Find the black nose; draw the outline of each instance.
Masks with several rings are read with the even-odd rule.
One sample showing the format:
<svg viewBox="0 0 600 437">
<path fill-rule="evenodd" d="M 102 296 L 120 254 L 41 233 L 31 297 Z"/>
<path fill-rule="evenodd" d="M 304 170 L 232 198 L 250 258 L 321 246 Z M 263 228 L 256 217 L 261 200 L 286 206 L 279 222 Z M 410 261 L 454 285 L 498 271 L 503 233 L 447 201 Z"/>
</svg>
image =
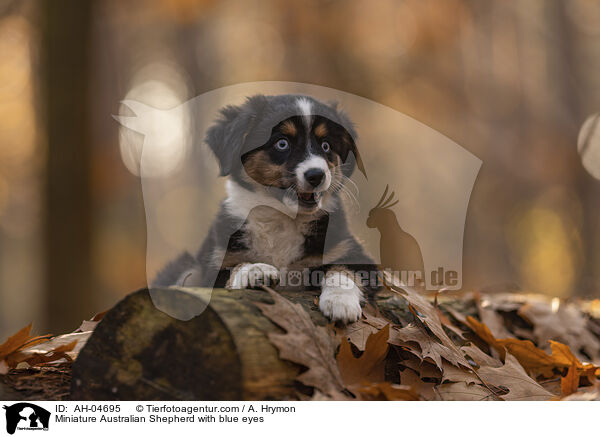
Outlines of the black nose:
<svg viewBox="0 0 600 437">
<path fill-rule="evenodd" d="M 314 187 L 317 187 L 322 181 L 325 175 L 324 171 L 322 169 L 316 168 L 312 168 L 305 171 L 304 176 L 307 181 Z"/>
</svg>

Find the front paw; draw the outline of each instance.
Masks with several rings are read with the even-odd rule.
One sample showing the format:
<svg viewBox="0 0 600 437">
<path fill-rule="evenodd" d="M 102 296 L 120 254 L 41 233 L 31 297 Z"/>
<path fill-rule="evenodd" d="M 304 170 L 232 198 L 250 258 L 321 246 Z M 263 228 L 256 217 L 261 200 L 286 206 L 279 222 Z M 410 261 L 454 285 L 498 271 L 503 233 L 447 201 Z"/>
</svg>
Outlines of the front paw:
<svg viewBox="0 0 600 437">
<path fill-rule="evenodd" d="M 362 299 L 362 291 L 354 281 L 352 273 L 345 271 L 336 271 L 327 272 L 322 287 L 322 291 L 319 301 L 319 307 L 322 313 L 333 321 L 339 321 L 345 323 L 349 323 L 357 321 L 360 317 L 362 312 L 360 303 Z"/>
<path fill-rule="evenodd" d="M 323 292 L 319 300 L 319 307 L 322 313 L 333 321 L 339 321 L 345 323 L 345 324 L 357 321 L 360 317 L 362 312 L 360 304 L 360 299 L 355 294 L 349 293 L 345 290 L 337 290 L 335 291 Z"/>
<path fill-rule="evenodd" d="M 249 263 L 244 263 L 235 267 L 225 288 L 232 289 L 254 288 L 260 285 L 268 285 L 279 280 L 279 272 L 277 268 L 271 265 L 263 263 L 257 263 L 253 264 Z"/>
<path fill-rule="evenodd" d="M 357 321 L 360 317 L 362 312 L 360 303 L 362 299 L 362 291 L 354 281 L 352 272 L 334 270 L 328 272 L 325 277 L 322 287 L 322 292 L 319 301 L 319 307 L 322 313 L 333 321 L 338 322 L 349 323 Z"/>
</svg>

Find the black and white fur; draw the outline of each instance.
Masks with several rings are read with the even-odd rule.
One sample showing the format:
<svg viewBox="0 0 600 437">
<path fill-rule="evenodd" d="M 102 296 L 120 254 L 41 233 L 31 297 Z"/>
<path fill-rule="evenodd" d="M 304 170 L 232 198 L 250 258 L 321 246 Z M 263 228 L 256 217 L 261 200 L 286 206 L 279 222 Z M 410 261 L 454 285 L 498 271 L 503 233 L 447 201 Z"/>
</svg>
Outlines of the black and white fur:
<svg viewBox="0 0 600 437">
<path fill-rule="evenodd" d="M 221 110 L 221 116 L 208 131 L 206 141 L 219 161 L 222 176 L 228 177 L 226 184 L 227 194 L 205 240 L 196 256 L 184 253 L 158 274 L 152 286 L 178 285 L 212 287 L 246 288 L 277 279 L 282 270 L 318 270 L 323 273 L 319 306 L 322 312 L 334 321 L 351 322 L 360 318 L 363 292 L 374 288 L 356 278 L 355 271 L 376 271 L 375 264 L 349 230 L 340 195 L 356 165 L 363 171 L 355 142 L 355 134 L 348 118 L 334 105 L 327 105 L 307 96 L 293 95 L 267 96 L 259 95 L 249 98 L 241 106 L 228 106 Z"/>
</svg>

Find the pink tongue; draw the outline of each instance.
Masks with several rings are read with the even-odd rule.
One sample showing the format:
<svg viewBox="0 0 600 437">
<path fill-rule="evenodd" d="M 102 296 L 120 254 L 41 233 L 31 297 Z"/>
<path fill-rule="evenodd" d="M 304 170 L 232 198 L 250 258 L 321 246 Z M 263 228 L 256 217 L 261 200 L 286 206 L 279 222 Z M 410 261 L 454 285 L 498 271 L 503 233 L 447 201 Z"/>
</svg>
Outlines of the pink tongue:
<svg viewBox="0 0 600 437">
<path fill-rule="evenodd" d="M 310 201 L 312 197 L 312 194 L 310 193 L 301 193 L 300 196 L 303 199 L 301 200 Z"/>
</svg>

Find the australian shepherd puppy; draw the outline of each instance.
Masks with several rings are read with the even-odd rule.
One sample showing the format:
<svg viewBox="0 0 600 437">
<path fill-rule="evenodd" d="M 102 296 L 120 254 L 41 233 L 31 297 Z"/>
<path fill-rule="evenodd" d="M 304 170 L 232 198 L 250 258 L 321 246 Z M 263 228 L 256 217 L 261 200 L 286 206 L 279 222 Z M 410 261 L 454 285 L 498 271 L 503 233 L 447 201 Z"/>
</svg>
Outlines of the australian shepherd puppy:
<svg viewBox="0 0 600 437">
<path fill-rule="evenodd" d="M 346 323 L 356 321 L 360 316 L 364 292 L 378 289 L 371 279 L 378 268 L 349 230 L 340 194 L 348 191 L 345 185 L 357 165 L 363 171 L 351 122 L 334 104 L 327 105 L 307 96 L 294 95 L 258 96 L 248 98 L 241 106 L 227 106 L 221 110 L 221 116 L 209 130 L 205 140 L 219 162 L 222 176 L 228 177 L 226 184 L 227 194 L 205 240 L 195 257 L 186 252 L 166 267 L 153 282 L 153 286 L 180 285 L 239 289 L 277 282 L 285 286 L 283 275 L 303 274 L 311 282 L 302 284 L 305 288 L 320 287 L 319 307 L 323 314 L 335 321 Z"/>
</svg>

